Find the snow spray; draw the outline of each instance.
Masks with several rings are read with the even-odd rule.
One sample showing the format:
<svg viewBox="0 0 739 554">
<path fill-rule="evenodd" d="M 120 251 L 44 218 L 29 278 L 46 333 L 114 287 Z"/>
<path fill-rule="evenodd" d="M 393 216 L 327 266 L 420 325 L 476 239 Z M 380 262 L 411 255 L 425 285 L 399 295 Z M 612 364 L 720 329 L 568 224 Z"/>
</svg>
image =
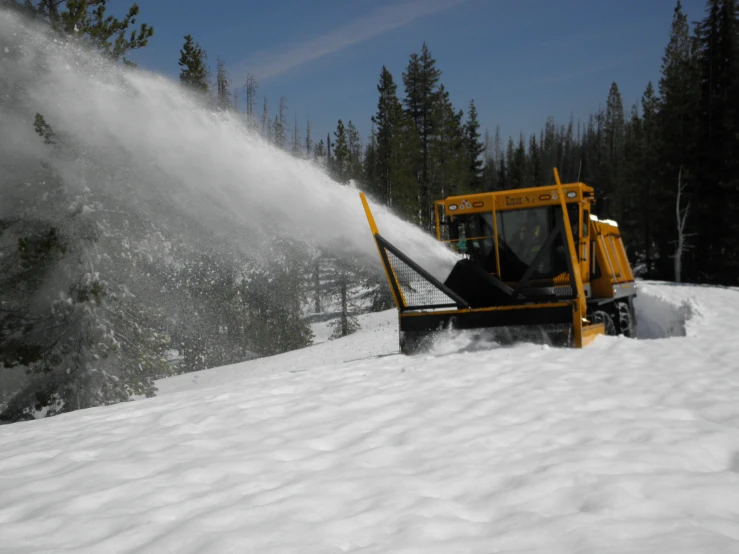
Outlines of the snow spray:
<svg viewBox="0 0 739 554">
<path fill-rule="evenodd" d="M 15 94 L 25 110 L 8 110 L 0 100 L 0 126 L 3 135 L 0 151 L 2 160 L 43 159 L 65 180 L 65 186 L 111 191 L 155 221 L 159 210 L 185 210 L 214 232 L 229 235 L 223 226 L 225 219 L 241 223 L 251 236 L 231 236 L 233 241 L 257 240 L 260 244 L 279 233 L 330 249 L 337 246 L 380 264 L 356 188 L 335 183 L 315 162 L 297 158 L 266 142 L 247 126 L 244 114 L 221 112 L 168 78 L 140 69 L 123 68 L 56 37 L 52 32 L 6 11 L 0 11 L 0 93 Z M 419 228 L 398 218 L 380 205 L 371 204 L 380 232 L 439 279 L 444 279 L 457 259 L 455 255 Z M 33 113 L 41 112 L 51 127 L 86 160 L 94 160 L 95 170 L 79 156 L 50 156 L 51 148 L 33 131 Z M 8 177 L 0 168 L 0 181 Z"/>
</svg>

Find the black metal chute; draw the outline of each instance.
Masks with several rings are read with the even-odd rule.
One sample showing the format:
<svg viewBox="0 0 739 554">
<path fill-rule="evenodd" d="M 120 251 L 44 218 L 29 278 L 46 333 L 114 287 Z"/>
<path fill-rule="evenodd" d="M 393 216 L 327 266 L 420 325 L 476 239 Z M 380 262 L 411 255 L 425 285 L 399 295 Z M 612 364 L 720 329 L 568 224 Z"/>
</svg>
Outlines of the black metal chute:
<svg viewBox="0 0 739 554">
<path fill-rule="evenodd" d="M 468 302 L 407 256 L 378 233 L 374 235 L 386 273 L 394 294 L 398 302 L 400 311 L 415 310 L 423 310 L 447 308 L 465 309 L 470 307 Z"/>
<path fill-rule="evenodd" d="M 512 303 L 513 297 L 513 289 L 470 259 L 465 259 L 457 262 L 444 284 L 460 296 L 474 308 L 508 305 Z"/>
</svg>

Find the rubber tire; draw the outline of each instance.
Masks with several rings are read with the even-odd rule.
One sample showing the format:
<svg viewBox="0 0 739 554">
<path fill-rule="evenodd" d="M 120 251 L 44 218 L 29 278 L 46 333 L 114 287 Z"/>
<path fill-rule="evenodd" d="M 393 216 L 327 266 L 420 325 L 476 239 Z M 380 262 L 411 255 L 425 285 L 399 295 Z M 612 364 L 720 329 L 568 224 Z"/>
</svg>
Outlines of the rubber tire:
<svg viewBox="0 0 739 554">
<path fill-rule="evenodd" d="M 605 334 L 611 336 L 617 336 L 617 331 L 616 326 L 611 315 L 607 312 L 599 310 L 592 313 L 590 317 L 591 322 L 596 323 L 603 323 L 605 328 Z"/>
<path fill-rule="evenodd" d="M 626 302 L 619 302 L 617 305 L 617 321 L 618 333 L 630 338 L 636 337 L 634 315 L 630 303 Z"/>
</svg>

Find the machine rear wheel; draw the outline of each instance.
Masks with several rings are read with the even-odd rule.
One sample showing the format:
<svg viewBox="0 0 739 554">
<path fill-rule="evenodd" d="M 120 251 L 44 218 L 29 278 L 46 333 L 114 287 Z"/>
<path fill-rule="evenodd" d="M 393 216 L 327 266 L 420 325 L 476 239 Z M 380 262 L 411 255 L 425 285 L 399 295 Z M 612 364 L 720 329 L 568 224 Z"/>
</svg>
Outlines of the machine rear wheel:
<svg viewBox="0 0 739 554">
<path fill-rule="evenodd" d="M 636 335 L 635 330 L 635 324 L 633 311 L 629 302 L 619 302 L 617 308 L 618 333 L 630 338 L 632 338 Z"/>
<path fill-rule="evenodd" d="M 610 314 L 602 310 L 594 311 L 590 318 L 593 323 L 603 323 L 605 328 L 606 335 L 613 336 L 617 336 L 617 331 L 616 326 Z"/>
</svg>

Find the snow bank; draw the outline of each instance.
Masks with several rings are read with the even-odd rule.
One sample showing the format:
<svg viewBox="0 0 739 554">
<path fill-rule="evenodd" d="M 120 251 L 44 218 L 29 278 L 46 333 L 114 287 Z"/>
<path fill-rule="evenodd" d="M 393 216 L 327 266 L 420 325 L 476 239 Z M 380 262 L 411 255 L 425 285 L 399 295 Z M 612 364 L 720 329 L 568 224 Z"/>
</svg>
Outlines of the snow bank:
<svg viewBox="0 0 739 554">
<path fill-rule="evenodd" d="M 588 349 L 572 350 L 523 345 L 486 351 L 374 357 L 396 347 L 394 313 L 374 314 L 361 334 L 289 354 L 169 380 L 176 384 L 156 398 L 0 428 L 0 548 L 10 552 L 363 552 L 447 552 L 648 553 L 739 552 L 739 343 L 734 339 L 739 290 L 642 283 L 642 299 L 658 298 L 672 306 L 692 305 L 684 335 L 649 341 L 600 336 Z"/>
<path fill-rule="evenodd" d="M 689 301 L 685 300 L 678 304 L 667 296 L 660 293 L 661 289 L 648 285 L 640 287 L 635 303 L 638 337 L 640 339 L 655 339 L 684 336 L 686 335 L 686 323 L 696 312 L 694 305 Z M 671 286 L 663 283 L 662 287 Z"/>
</svg>

